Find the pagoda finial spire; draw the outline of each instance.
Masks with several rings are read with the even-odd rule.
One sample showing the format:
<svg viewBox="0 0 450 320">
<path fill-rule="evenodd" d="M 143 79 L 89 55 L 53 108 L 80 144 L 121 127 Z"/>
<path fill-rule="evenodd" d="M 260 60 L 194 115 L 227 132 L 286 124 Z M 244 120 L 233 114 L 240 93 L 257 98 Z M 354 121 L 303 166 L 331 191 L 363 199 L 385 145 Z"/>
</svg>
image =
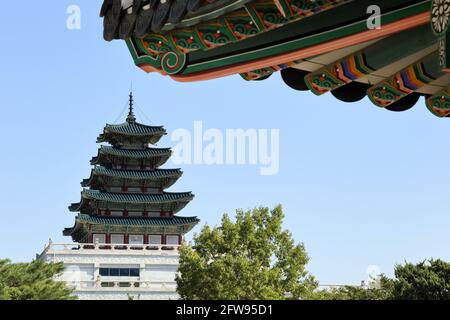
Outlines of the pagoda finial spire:
<svg viewBox="0 0 450 320">
<path fill-rule="evenodd" d="M 132 91 L 130 91 L 129 98 L 129 113 L 127 117 L 127 122 L 130 123 L 134 123 L 136 122 L 136 118 L 134 114 L 133 105 L 133 95 Z"/>
</svg>

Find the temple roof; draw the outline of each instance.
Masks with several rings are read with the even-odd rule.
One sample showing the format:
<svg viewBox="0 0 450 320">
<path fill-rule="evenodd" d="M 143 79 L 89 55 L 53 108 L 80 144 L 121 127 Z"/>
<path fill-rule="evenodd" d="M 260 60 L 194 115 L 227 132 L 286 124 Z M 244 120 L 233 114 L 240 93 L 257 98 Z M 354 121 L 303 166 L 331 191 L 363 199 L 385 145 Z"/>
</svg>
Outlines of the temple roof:
<svg viewBox="0 0 450 320">
<path fill-rule="evenodd" d="M 199 219 L 196 217 L 185 217 L 175 216 L 172 218 L 138 217 L 108 217 L 91 215 L 81 214 L 77 218 L 77 220 L 94 224 L 122 225 L 179 225 L 190 224 L 199 222 Z"/>
<path fill-rule="evenodd" d="M 151 171 L 126 170 L 121 170 L 109 169 L 101 166 L 97 166 L 92 170 L 92 174 L 97 175 L 107 176 L 120 178 L 127 179 L 134 179 L 143 180 L 155 178 L 160 178 L 179 177 L 183 172 L 179 169 L 159 169 Z"/>
<path fill-rule="evenodd" d="M 163 29 L 171 29 L 177 26 L 189 25 L 206 19 L 210 15 L 217 15 L 217 11 L 234 1 L 229 0 L 215 1 L 192 0 L 155 1 L 150 2 L 141 0 L 128 0 L 113 2 L 109 0 L 105 0 L 100 11 L 100 16 L 104 18 L 104 39 L 108 41 L 120 38 L 125 39 L 132 35 L 143 36 L 149 31 L 157 32 Z M 249 2 L 251 0 L 238 0 L 239 3 Z M 189 22 L 185 23 L 181 23 L 184 18 L 188 18 Z"/>
<path fill-rule="evenodd" d="M 76 203 L 72 204 L 69 208 L 70 211 L 79 211 L 82 207 L 86 199 L 87 200 L 94 200 L 114 203 L 131 204 L 160 204 L 176 202 L 188 202 L 192 200 L 194 196 L 191 192 L 177 193 L 146 194 L 126 193 L 115 193 L 107 192 L 96 190 L 85 189 L 81 192 L 82 200 L 80 203 Z"/>
<path fill-rule="evenodd" d="M 135 122 L 125 122 L 125 123 L 114 125 L 116 124 L 107 124 L 104 129 L 104 131 L 97 139 L 97 143 L 108 142 L 114 144 L 121 139 L 127 139 L 131 138 L 144 139 L 147 143 L 155 144 L 159 141 L 162 136 L 166 135 L 166 130 L 161 126 L 151 126 L 145 125 Z"/>
<path fill-rule="evenodd" d="M 160 233 L 165 231 L 168 232 L 175 232 L 188 233 L 200 220 L 196 217 L 184 217 L 174 216 L 170 218 L 137 217 L 129 217 L 125 218 L 121 217 L 108 217 L 83 214 L 79 214 L 76 218 L 75 225 L 70 228 L 66 228 L 62 231 L 64 236 L 72 236 L 75 241 L 85 241 L 89 233 L 89 229 L 86 225 L 102 228 L 108 228 L 111 226 L 117 229 L 123 227 L 125 228 L 117 231 L 129 232 L 129 228 L 144 228 L 143 232 L 151 232 Z"/>
<path fill-rule="evenodd" d="M 158 134 L 162 135 L 166 135 L 166 130 L 161 126 L 150 126 L 138 123 L 133 123 L 125 122 L 125 123 L 114 125 L 116 124 L 107 124 L 105 128 L 105 132 L 119 134 L 135 136 L 149 136 Z M 103 137 L 104 139 L 104 133 L 98 138 L 100 142 L 104 142 Z"/>
<path fill-rule="evenodd" d="M 149 3 L 139 0 L 125 0 L 120 3 L 106 1 L 102 9 L 105 25 L 105 39 L 124 38 L 136 65 L 146 72 L 157 72 L 182 82 L 203 81 L 238 74 L 247 80 L 263 80 L 280 70 L 284 82 L 294 89 L 302 91 L 310 90 L 315 94 L 329 93 L 344 102 L 356 102 L 367 97 L 378 107 L 395 112 L 406 111 L 413 107 L 423 95 L 426 99 L 426 106 L 435 116 L 450 117 L 450 48 L 450 25 L 447 8 L 449 0 L 377 0 L 375 9 L 380 10 L 380 14 L 368 15 L 367 8 L 373 8 L 373 0 L 326 0 L 314 1 L 268 0 L 222 0 L 212 1 L 190 0 L 157 1 L 144 8 Z M 425 58 L 432 53 L 431 59 Z"/>
<path fill-rule="evenodd" d="M 109 155 L 126 158 L 143 159 L 160 156 L 166 156 L 170 157 L 172 153 L 171 148 L 158 148 L 136 149 L 127 149 L 117 148 L 109 146 L 104 146 L 102 145 L 99 149 L 98 155 L 99 154 Z M 98 156 L 92 159 L 91 163 L 94 164 L 98 157 Z"/>
<path fill-rule="evenodd" d="M 182 175 L 184 173 L 179 169 L 162 169 L 139 171 L 141 170 L 123 170 L 109 169 L 101 166 L 97 166 L 92 169 L 91 175 L 88 179 L 84 179 L 80 184 L 84 187 L 90 187 L 94 189 L 102 189 L 105 185 L 103 178 L 122 179 L 139 183 L 144 183 L 148 187 L 153 187 L 166 189 L 173 185 Z"/>
</svg>

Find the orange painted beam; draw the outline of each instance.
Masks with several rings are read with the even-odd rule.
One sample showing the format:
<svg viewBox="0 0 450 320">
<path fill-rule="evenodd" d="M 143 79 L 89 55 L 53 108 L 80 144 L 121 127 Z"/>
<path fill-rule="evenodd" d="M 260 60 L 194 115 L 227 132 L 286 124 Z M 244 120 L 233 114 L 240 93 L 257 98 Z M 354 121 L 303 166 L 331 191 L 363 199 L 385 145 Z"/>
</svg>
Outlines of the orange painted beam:
<svg viewBox="0 0 450 320">
<path fill-rule="evenodd" d="M 171 75 L 173 79 L 180 82 L 191 82 L 209 80 L 236 74 L 248 72 L 266 67 L 289 63 L 295 60 L 305 59 L 314 56 L 327 53 L 336 50 L 384 37 L 419 26 L 430 22 L 430 12 L 420 14 L 391 23 L 381 27 L 381 29 L 368 30 L 360 33 L 335 40 L 322 44 L 275 56 L 260 59 L 253 61 L 235 65 L 228 67 L 224 67 L 190 75 Z"/>
</svg>

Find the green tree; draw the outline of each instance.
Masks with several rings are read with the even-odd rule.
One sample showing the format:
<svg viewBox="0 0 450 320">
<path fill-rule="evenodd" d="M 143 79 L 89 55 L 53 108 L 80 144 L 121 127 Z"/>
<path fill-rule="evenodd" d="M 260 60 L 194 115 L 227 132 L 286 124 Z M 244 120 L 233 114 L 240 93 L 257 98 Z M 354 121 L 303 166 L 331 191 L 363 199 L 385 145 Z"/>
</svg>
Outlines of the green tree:
<svg viewBox="0 0 450 320">
<path fill-rule="evenodd" d="M 406 262 L 404 265 L 396 265 L 394 270 L 395 278 L 391 279 L 385 276 L 381 276 L 377 285 L 367 288 L 346 286 L 338 289 L 317 291 L 312 293 L 309 298 L 320 300 L 450 300 L 450 263 L 440 260 L 430 260 L 414 264 Z"/>
<path fill-rule="evenodd" d="M 431 259 L 417 264 L 406 263 L 403 265 L 397 265 L 395 268 L 395 279 L 393 287 L 392 298 L 400 300 L 450 300 L 450 263 L 440 260 L 435 260 Z"/>
<path fill-rule="evenodd" d="M 284 216 L 281 205 L 272 210 L 261 207 L 249 211 L 237 210 L 235 223 L 225 214 L 222 219 L 221 225 L 213 228 L 205 226 L 199 234 L 194 236 L 192 247 L 185 245 L 180 250 L 180 257 L 179 274 L 176 279 L 178 287 L 178 292 L 183 299 L 228 299 L 283 299 L 287 297 L 297 299 L 305 297 L 317 287 L 316 280 L 304 269 L 309 259 L 303 244 L 295 244 L 290 232 L 281 230 Z"/>
<path fill-rule="evenodd" d="M 36 260 L 30 263 L 21 263 L 13 264 L 8 260 L 0 260 L 0 300 L 64 300 L 75 299 L 75 297 L 71 296 L 72 290 L 68 289 L 64 282 L 53 281 L 53 277 L 59 274 L 63 271 L 64 267 L 62 263 L 56 264 L 48 264 L 40 260 Z"/>
<path fill-rule="evenodd" d="M 335 288 L 327 290 L 321 290 L 313 292 L 309 297 L 309 299 L 314 300 L 388 300 L 392 298 L 393 284 L 393 280 L 388 278 L 383 275 L 376 282 L 372 284 L 368 287 L 348 286 L 344 286 L 339 288 Z"/>
</svg>

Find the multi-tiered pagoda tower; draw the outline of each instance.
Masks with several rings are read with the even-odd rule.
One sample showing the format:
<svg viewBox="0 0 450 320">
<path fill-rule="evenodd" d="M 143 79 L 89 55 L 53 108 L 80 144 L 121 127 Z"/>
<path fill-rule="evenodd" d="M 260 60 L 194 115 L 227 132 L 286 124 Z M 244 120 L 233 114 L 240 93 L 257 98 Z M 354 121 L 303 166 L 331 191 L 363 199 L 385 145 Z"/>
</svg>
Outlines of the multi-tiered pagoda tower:
<svg viewBox="0 0 450 320">
<path fill-rule="evenodd" d="M 90 177 L 82 182 L 81 202 L 70 205 L 69 209 L 77 213 L 75 225 L 62 231 L 65 236 L 71 236 L 75 243 L 63 244 L 50 242 L 38 258 L 49 263 L 62 262 L 66 268 L 57 280 L 66 282 L 74 291 L 74 295 L 83 300 L 154 299 L 178 299 L 175 278 L 178 270 L 179 248 L 183 241 L 183 236 L 200 221 L 195 217 L 182 217 L 175 215 L 193 199 L 194 195 L 190 192 L 176 193 L 166 192 L 182 175 L 181 169 L 159 169 L 171 157 L 171 150 L 167 148 L 158 148 L 154 147 L 166 132 L 162 126 L 148 126 L 137 122 L 133 110 L 133 97 L 130 92 L 129 113 L 125 123 L 114 125 L 107 125 L 97 141 L 102 144 L 99 149 L 98 155 L 91 160 L 93 167 Z"/>
<path fill-rule="evenodd" d="M 78 212 L 74 227 L 64 229 L 63 234 L 70 237 L 78 243 L 148 245 L 147 249 L 153 246 L 168 245 L 178 245 L 182 243 L 184 235 L 198 223 L 197 217 L 182 217 L 175 215 L 188 204 L 195 196 L 190 192 L 172 193 L 164 191 L 171 186 L 182 176 L 182 171 L 178 169 L 159 169 L 171 157 L 171 149 L 150 147 L 149 145 L 155 145 L 166 134 L 166 130 L 161 126 L 150 126 L 138 123 L 134 114 L 133 105 L 133 96 L 130 92 L 129 103 L 129 113 L 125 123 L 114 125 L 107 124 L 102 134 L 98 137 L 97 142 L 110 144 L 100 146 L 97 156 L 90 161 L 93 166 L 90 178 L 86 179 L 81 183 L 84 188 L 81 194 L 81 202 L 72 204 L 69 208 L 71 212 Z"/>
</svg>

